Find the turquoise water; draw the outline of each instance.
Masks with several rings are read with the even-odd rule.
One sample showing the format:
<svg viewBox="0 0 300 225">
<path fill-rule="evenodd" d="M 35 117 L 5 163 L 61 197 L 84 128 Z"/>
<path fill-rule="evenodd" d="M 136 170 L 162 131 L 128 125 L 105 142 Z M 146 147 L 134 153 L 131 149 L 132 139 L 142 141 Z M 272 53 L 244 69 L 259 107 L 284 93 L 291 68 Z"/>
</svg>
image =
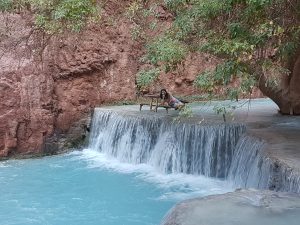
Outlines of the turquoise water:
<svg viewBox="0 0 300 225">
<path fill-rule="evenodd" d="M 180 174 L 170 175 L 159 174 L 155 169 L 145 165 L 137 165 L 123 164 L 91 150 L 87 150 L 80 152 L 74 152 L 66 155 L 25 160 L 13 160 L 0 162 L 0 225 L 52 224 L 57 225 L 95 224 L 99 225 L 157 225 L 169 209 L 180 200 L 192 197 L 225 192 L 231 190 L 230 186 L 224 182 L 203 177 Z"/>
</svg>

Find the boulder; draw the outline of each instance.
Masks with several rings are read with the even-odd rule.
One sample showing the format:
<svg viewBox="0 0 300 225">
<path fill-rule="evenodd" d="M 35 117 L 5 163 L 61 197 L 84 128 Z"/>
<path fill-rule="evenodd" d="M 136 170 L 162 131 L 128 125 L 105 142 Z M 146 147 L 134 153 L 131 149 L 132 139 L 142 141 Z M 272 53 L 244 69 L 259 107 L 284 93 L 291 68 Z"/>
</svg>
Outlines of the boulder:
<svg viewBox="0 0 300 225">
<path fill-rule="evenodd" d="M 288 193 L 267 191 L 251 190 L 236 190 L 238 191 L 219 195 L 214 195 L 205 197 L 186 200 L 178 204 L 168 212 L 161 224 L 162 225 L 287 225 L 298 225 L 300 220 L 300 195 Z"/>
</svg>

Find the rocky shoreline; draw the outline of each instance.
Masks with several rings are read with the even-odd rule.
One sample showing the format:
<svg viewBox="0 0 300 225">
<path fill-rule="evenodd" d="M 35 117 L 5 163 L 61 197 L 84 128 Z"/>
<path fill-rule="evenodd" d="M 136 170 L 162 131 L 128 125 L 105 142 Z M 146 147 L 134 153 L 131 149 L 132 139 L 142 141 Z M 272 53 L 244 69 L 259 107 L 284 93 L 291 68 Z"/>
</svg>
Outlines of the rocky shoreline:
<svg viewBox="0 0 300 225">
<path fill-rule="evenodd" d="M 248 189 L 250 190 L 238 190 L 234 192 L 218 195 L 214 195 L 201 198 L 197 198 L 183 201 L 171 209 L 162 221 L 161 225 L 220 225 L 218 224 L 227 225 L 253 225 L 251 224 L 260 225 L 284 225 L 282 224 L 296 225 L 299 223 L 300 207 L 300 195 L 288 193 L 268 191 L 267 190 L 261 191 Z"/>
</svg>

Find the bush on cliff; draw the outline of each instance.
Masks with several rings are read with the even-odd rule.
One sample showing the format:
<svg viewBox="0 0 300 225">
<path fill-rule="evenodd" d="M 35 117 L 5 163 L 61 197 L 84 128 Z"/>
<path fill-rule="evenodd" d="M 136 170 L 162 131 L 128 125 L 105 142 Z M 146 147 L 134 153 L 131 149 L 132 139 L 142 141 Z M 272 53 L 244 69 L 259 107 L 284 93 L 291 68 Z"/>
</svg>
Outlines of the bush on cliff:
<svg viewBox="0 0 300 225">
<path fill-rule="evenodd" d="M 34 19 L 35 27 L 40 29 L 50 34 L 61 32 L 66 30 L 73 31 L 79 31 L 89 22 L 94 20 L 98 18 L 100 14 L 99 7 L 96 0 L 57 0 L 53 1 L 43 0 L 0 0 L 0 12 L 15 12 L 19 13 L 28 11 L 34 14 Z"/>
</svg>

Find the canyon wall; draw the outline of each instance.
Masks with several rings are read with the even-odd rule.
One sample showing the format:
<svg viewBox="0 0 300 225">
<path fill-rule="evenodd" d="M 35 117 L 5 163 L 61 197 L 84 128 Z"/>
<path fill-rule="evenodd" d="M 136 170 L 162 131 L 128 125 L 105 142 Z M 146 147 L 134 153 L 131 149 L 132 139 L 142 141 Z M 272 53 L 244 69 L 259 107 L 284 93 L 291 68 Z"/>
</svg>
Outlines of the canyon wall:
<svg viewBox="0 0 300 225">
<path fill-rule="evenodd" d="M 131 22 L 123 16 L 111 17 L 111 15 L 122 15 L 124 5 L 115 1 L 109 1 L 105 8 L 101 21 L 89 26 L 80 33 L 70 33 L 53 36 L 36 33 L 33 28 L 31 14 L 2 14 L 0 20 L 0 94 L 1 98 L 0 107 L 0 157 L 4 157 L 23 154 L 51 154 L 58 150 L 74 146 L 83 138 L 93 107 L 114 102 L 125 102 L 136 99 L 136 73 L 143 66 L 139 59 L 144 54 L 143 44 L 133 39 L 130 32 Z M 190 95 L 200 93 L 193 86 L 193 81 L 198 73 L 216 65 L 216 59 L 202 55 L 190 55 L 182 65 L 179 72 L 170 73 L 161 75 L 156 85 L 152 86 L 152 91 L 163 87 L 179 95 Z M 164 13 L 162 9 L 161 23 L 165 23 Z"/>
</svg>

